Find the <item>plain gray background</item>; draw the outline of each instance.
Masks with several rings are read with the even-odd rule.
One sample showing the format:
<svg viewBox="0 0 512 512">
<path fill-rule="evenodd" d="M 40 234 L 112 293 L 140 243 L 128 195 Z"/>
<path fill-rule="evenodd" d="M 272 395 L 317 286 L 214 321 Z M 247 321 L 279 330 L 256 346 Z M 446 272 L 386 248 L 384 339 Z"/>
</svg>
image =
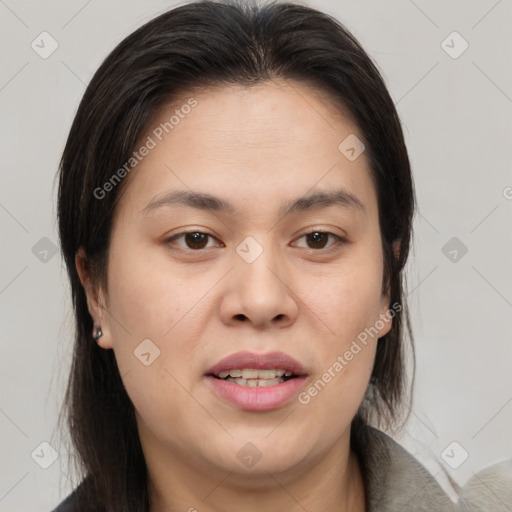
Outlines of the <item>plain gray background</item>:
<svg viewBox="0 0 512 512">
<path fill-rule="evenodd" d="M 482 468 L 512 457 L 512 363 L 511 334 L 512 282 L 510 266 L 512 259 L 511 93 L 512 7 L 511 0 L 449 1 L 402 0 L 386 1 L 317 1 L 301 2 L 323 10 L 341 20 L 352 31 L 380 68 L 402 119 L 413 168 L 419 208 L 415 223 L 415 240 L 409 268 L 409 297 L 417 351 L 417 379 L 411 421 L 396 439 L 415 455 L 448 491 L 441 465 L 460 486 Z M 86 85 L 99 64 L 120 40 L 146 21 L 177 3 L 168 1 L 37 1 L 0 0 L 0 94 L 2 155 L 0 201 L 1 242 L 0 289 L 2 356 L 0 360 L 0 430 L 1 434 L 0 511 L 48 511 L 72 490 L 66 479 L 66 451 L 56 431 L 57 416 L 68 374 L 73 325 L 66 273 L 59 254 L 50 251 L 57 243 L 54 177 L 71 122 Z M 41 32 L 48 32 L 59 47 L 45 59 L 31 47 L 33 41 L 50 50 L 51 40 Z M 49 442 L 59 456 L 46 470 L 39 465 L 51 460 L 51 450 L 41 442 Z"/>
</svg>

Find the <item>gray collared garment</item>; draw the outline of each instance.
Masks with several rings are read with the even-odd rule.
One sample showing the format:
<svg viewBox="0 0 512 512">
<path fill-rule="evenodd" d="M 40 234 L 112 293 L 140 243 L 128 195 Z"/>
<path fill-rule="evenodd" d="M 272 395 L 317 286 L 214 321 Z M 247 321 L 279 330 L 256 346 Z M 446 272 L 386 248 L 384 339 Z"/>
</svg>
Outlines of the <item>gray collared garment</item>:
<svg viewBox="0 0 512 512">
<path fill-rule="evenodd" d="M 453 489 L 459 497 L 457 503 L 453 502 L 427 470 L 410 454 L 389 436 L 371 427 L 365 426 L 352 433 L 353 450 L 358 454 L 365 482 L 367 501 L 366 512 L 512 512 L 512 458 L 477 472 L 464 486 Z"/>
<path fill-rule="evenodd" d="M 459 510 L 429 472 L 411 455 L 400 445 L 387 435 L 372 427 L 365 426 L 352 433 L 352 447 L 357 454 L 362 468 L 366 491 L 366 512 L 454 512 Z"/>
</svg>

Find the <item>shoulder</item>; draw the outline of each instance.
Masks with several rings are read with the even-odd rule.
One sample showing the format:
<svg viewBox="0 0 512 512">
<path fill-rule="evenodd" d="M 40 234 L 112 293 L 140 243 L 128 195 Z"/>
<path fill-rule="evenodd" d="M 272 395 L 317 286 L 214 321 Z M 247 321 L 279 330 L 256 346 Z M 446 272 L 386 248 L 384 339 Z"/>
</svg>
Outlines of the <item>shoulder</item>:
<svg viewBox="0 0 512 512">
<path fill-rule="evenodd" d="M 362 426 L 353 432 L 353 448 L 358 456 L 361 465 L 366 487 L 368 512 L 394 512 L 398 510 L 405 512 L 411 511 L 418 512 L 425 512 L 435 510 L 439 512 L 450 512 L 458 510 L 457 505 L 453 503 L 430 473 L 410 454 L 400 445 L 386 434 L 374 428 L 367 426 Z"/>
<path fill-rule="evenodd" d="M 78 511 L 78 507 L 77 490 L 74 490 L 67 498 L 60 503 L 57 507 L 52 510 L 52 512 L 74 512 Z"/>
<path fill-rule="evenodd" d="M 86 479 L 82 481 L 74 491 L 70 494 L 50 512 L 106 512 L 104 508 L 91 505 L 91 502 L 95 501 L 92 489 L 90 487 L 90 480 L 86 478 Z"/>
<path fill-rule="evenodd" d="M 473 475 L 467 483 L 459 490 L 460 502 L 465 511 L 470 512 L 480 512 L 490 510 L 494 512 L 509 512 L 512 508 L 512 459 L 510 459 L 486 468 Z"/>
</svg>

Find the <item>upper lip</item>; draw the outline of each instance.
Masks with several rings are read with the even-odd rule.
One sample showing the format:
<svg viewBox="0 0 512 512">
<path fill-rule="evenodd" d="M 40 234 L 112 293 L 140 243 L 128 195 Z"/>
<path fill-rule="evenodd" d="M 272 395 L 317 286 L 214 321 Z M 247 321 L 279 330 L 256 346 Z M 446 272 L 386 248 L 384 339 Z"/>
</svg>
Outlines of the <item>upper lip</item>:
<svg viewBox="0 0 512 512">
<path fill-rule="evenodd" d="M 262 354 L 246 351 L 235 353 L 224 358 L 217 363 L 206 372 L 206 375 L 217 375 L 222 372 L 233 369 L 283 369 L 291 372 L 296 375 L 306 375 L 305 368 L 296 360 L 290 356 L 282 352 L 271 352 Z"/>
</svg>

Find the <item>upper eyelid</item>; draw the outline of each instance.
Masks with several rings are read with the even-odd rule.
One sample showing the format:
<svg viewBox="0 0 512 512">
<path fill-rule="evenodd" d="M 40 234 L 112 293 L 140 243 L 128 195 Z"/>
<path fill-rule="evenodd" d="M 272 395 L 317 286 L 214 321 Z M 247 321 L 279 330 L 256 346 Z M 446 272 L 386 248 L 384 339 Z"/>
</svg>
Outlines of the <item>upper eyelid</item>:
<svg viewBox="0 0 512 512">
<path fill-rule="evenodd" d="M 216 240 L 221 243 L 216 236 L 210 233 L 199 230 L 192 230 L 188 231 L 185 231 L 177 233 L 167 238 L 166 238 L 165 242 L 169 242 L 176 239 L 186 235 L 188 234 L 199 233 L 206 235 L 211 238 Z"/>
<path fill-rule="evenodd" d="M 344 237 L 330 231 L 318 230 L 312 230 L 314 231 L 309 231 L 295 238 L 294 240 L 296 240 L 300 239 L 309 234 L 316 233 L 320 233 L 326 235 L 331 235 L 341 240 L 345 238 Z"/>
</svg>

